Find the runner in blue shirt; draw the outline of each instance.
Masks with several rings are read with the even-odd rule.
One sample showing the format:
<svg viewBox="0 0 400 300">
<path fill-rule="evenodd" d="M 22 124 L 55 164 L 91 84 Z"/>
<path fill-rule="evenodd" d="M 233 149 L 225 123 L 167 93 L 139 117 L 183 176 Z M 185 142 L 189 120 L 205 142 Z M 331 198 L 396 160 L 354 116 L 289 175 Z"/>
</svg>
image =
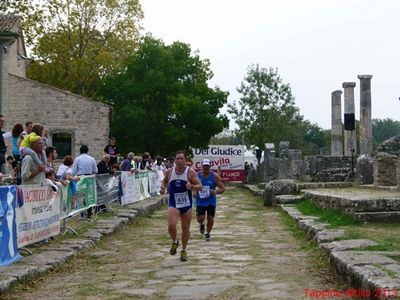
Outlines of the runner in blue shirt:
<svg viewBox="0 0 400 300">
<path fill-rule="evenodd" d="M 221 194 L 226 190 L 219 175 L 216 173 L 210 170 L 210 161 L 204 158 L 201 164 L 202 170 L 197 173 L 198 176 L 202 185 L 202 190 L 196 193 L 196 206 L 197 220 L 200 225 L 200 233 L 203 234 L 205 233 L 205 237 L 206 241 L 210 241 L 210 233 L 213 227 L 214 223 L 214 219 L 216 208 L 216 194 Z M 207 231 L 205 231 L 205 216 L 207 212 Z"/>
<path fill-rule="evenodd" d="M 177 230 L 176 226 L 179 217 L 181 221 L 182 233 L 182 249 L 180 256 L 181 261 L 187 261 L 187 255 L 186 248 L 190 235 L 190 226 L 192 215 L 192 191 L 200 191 L 202 187 L 201 183 L 200 183 L 195 171 L 186 165 L 186 154 L 182 151 L 177 151 L 175 157 L 175 166 L 165 171 L 165 176 L 161 184 L 160 194 L 164 194 L 168 190 L 169 194 L 168 211 L 168 230 L 172 240 L 172 243 L 170 253 L 172 255 L 176 254 L 179 243 L 177 239 Z"/>
</svg>

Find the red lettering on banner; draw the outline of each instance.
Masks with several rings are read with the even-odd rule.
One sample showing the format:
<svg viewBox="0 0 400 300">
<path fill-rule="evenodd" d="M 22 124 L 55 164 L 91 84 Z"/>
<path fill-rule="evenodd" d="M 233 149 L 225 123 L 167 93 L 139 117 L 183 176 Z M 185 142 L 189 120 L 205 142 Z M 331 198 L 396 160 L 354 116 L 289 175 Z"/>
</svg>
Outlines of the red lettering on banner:
<svg viewBox="0 0 400 300">
<path fill-rule="evenodd" d="M 244 170 L 222 170 L 221 173 L 221 177 L 223 181 L 244 181 L 245 177 L 245 175 Z"/>
</svg>

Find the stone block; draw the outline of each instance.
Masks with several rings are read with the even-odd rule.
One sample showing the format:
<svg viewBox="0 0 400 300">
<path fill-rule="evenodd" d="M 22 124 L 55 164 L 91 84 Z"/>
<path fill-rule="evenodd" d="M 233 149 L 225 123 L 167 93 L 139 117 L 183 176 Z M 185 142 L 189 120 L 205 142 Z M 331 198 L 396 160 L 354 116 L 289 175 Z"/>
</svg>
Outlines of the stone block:
<svg viewBox="0 0 400 300">
<path fill-rule="evenodd" d="M 396 155 L 391 154 L 384 152 L 378 152 L 375 156 L 373 168 L 374 172 L 374 184 L 380 186 L 397 186 L 396 170 L 396 166 L 398 158 Z"/>
<path fill-rule="evenodd" d="M 361 185 L 368 184 L 372 184 L 374 180 L 373 166 L 373 162 L 372 158 L 368 155 L 362 155 L 357 158 L 356 167 L 356 182 Z"/>
</svg>

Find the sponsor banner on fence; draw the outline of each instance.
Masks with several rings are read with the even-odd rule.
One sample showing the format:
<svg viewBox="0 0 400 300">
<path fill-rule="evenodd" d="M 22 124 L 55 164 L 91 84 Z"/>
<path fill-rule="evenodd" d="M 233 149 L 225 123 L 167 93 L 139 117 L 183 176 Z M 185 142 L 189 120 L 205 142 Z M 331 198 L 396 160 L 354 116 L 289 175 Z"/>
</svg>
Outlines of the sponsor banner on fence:
<svg viewBox="0 0 400 300">
<path fill-rule="evenodd" d="M 136 187 L 136 191 L 139 195 L 139 201 L 143 200 L 150 197 L 149 188 L 149 171 L 140 171 L 140 172 L 136 174 L 135 181 Z"/>
<path fill-rule="evenodd" d="M 94 174 L 89 176 L 82 176 L 79 181 L 71 181 L 68 187 L 62 187 L 61 200 L 61 218 L 70 217 L 78 213 L 96 205 L 97 201 L 96 196 L 96 180 Z"/>
<path fill-rule="evenodd" d="M 16 216 L 18 248 L 40 241 L 59 234 L 60 230 L 60 196 L 59 192 L 55 192 L 47 186 L 31 185 L 22 185 L 18 187 L 18 206 L 16 212 Z"/>
<path fill-rule="evenodd" d="M 245 177 L 244 166 L 245 162 L 244 151 L 244 145 L 210 145 L 206 148 L 196 149 L 193 150 L 193 154 L 192 165 L 194 169 L 199 170 L 201 169 L 201 161 L 204 159 L 210 159 L 211 169 L 212 170 L 219 173 L 223 181 L 244 181 Z"/>
<path fill-rule="evenodd" d="M 155 195 L 159 194 L 160 189 L 161 185 L 161 180 L 163 179 L 164 175 L 163 171 L 159 170 L 157 171 L 153 170 L 155 171 L 149 171 L 149 189 L 150 195 Z"/>
<path fill-rule="evenodd" d="M 139 201 L 137 195 L 136 191 L 135 178 L 135 174 L 128 171 L 122 171 L 121 174 L 121 186 L 122 192 L 121 201 L 121 205 L 125 205 L 131 203 L 133 203 Z"/>
<path fill-rule="evenodd" d="M 97 200 L 97 204 L 98 206 L 107 204 L 115 201 L 118 200 L 119 190 L 119 185 L 120 175 L 115 176 L 106 174 L 100 174 L 96 175 L 96 186 Z"/>
<path fill-rule="evenodd" d="M 0 266 L 9 265 L 21 258 L 18 252 L 17 245 L 16 218 L 16 186 L 5 186 L 0 188 Z"/>
<path fill-rule="evenodd" d="M 149 188 L 149 171 L 141 171 L 135 174 L 128 171 L 121 172 L 121 186 L 122 190 L 121 203 L 123 205 L 143 200 L 150 197 Z"/>
</svg>

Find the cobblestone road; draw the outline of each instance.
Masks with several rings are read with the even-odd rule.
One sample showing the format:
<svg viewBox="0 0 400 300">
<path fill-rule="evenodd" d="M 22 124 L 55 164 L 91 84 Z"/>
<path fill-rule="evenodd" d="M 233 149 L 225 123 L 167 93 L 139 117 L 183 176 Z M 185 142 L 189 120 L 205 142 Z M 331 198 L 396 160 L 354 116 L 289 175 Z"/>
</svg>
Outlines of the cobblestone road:
<svg viewBox="0 0 400 300">
<path fill-rule="evenodd" d="M 211 241 L 206 242 L 199 232 L 197 222 L 192 221 L 192 235 L 188 248 L 189 262 L 180 262 L 179 255 L 169 256 L 169 240 L 167 232 L 165 207 L 148 218 L 141 218 L 113 236 L 109 237 L 65 266 L 37 281 L 29 287 L 16 289 L 13 298 L 18 299 L 185 299 L 282 299 L 306 299 L 304 289 L 339 289 L 330 274 L 316 265 L 316 254 L 308 248 L 304 249 L 304 242 L 295 239 L 284 223 L 277 209 L 266 208 L 262 206 L 261 200 L 254 197 L 246 190 L 230 187 L 218 200 L 216 219 Z"/>
</svg>

